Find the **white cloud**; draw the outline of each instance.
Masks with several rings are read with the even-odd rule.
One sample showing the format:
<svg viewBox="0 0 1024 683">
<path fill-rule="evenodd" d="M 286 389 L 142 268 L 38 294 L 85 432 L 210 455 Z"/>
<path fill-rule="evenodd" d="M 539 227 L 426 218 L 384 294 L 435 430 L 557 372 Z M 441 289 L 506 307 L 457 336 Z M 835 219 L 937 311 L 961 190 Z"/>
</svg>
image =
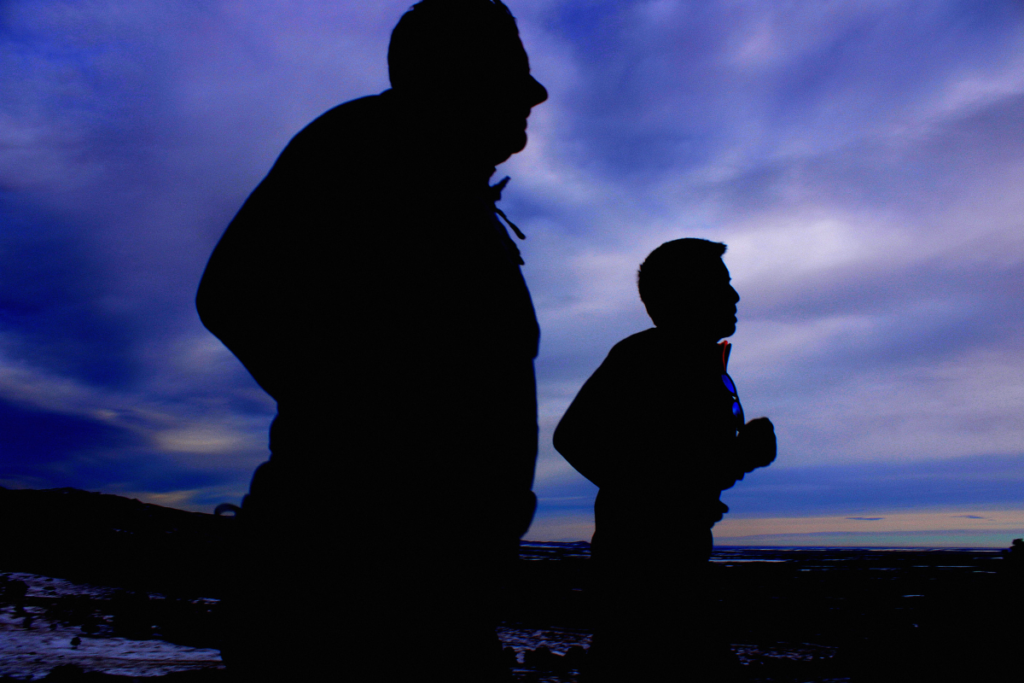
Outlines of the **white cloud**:
<svg viewBox="0 0 1024 683">
<path fill-rule="evenodd" d="M 72 416 L 112 427 L 135 436 L 156 455 L 167 456 L 182 466 L 194 470 L 248 470 L 267 457 L 266 445 L 269 414 L 235 413 L 220 400 L 206 401 L 193 399 L 174 401 L 161 394 L 167 388 L 159 385 L 149 390 L 132 393 L 97 387 L 0 355 L 0 399 L 28 409 L 52 414 Z M 123 450 L 123 446 L 110 444 L 111 453 Z"/>
</svg>

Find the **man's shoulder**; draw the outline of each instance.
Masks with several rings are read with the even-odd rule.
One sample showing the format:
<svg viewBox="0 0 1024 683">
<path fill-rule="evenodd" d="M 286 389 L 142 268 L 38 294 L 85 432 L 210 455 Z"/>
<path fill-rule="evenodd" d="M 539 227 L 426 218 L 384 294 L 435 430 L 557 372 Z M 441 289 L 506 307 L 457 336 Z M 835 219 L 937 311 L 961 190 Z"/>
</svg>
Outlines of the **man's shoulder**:
<svg viewBox="0 0 1024 683">
<path fill-rule="evenodd" d="M 345 102 L 334 107 L 325 112 L 315 119 L 302 130 L 299 135 L 310 133 L 314 134 L 333 130 L 355 124 L 381 123 L 381 119 L 391 110 L 390 90 L 379 94 L 366 96 Z"/>
<path fill-rule="evenodd" d="M 603 364 L 604 372 L 633 378 L 636 383 L 651 382 L 655 384 L 667 383 L 677 383 L 691 377 L 703 367 L 694 349 L 680 344 L 678 340 L 659 328 L 653 327 L 625 338 L 613 346 Z"/>
<path fill-rule="evenodd" d="M 394 118 L 388 114 L 392 108 L 386 90 L 383 94 L 364 97 L 340 104 L 317 117 L 292 138 L 278 157 L 264 182 L 267 188 L 288 188 L 289 193 L 295 187 L 316 189 L 326 182 L 335 185 L 340 183 L 349 184 L 378 177 L 388 169 L 387 161 L 393 157 L 390 142 L 394 126 L 388 124 Z"/>
<path fill-rule="evenodd" d="M 374 144 L 386 127 L 392 107 L 388 95 L 388 90 L 384 93 L 362 97 L 342 103 L 325 112 L 311 122 L 293 137 L 286 148 L 286 153 L 306 153 L 321 154 L 336 149 L 340 146 L 352 148 Z"/>
<path fill-rule="evenodd" d="M 656 326 L 646 330 L 630 335 L 613 346 L 609 353 L 609 357 L 621 358 L 644 357 L 661 352 L 664 347 L 662 336 Z"/>
<path fill-rule="evenodd" d="M 622 381 L 636 381 L 648 375 L 657 368 L 664 365 L 665 351 L 656 327 L 631 335 L 612 346 L 597 372 L 607 378 L 614 377 L 623 377 Z"/>
</svg>

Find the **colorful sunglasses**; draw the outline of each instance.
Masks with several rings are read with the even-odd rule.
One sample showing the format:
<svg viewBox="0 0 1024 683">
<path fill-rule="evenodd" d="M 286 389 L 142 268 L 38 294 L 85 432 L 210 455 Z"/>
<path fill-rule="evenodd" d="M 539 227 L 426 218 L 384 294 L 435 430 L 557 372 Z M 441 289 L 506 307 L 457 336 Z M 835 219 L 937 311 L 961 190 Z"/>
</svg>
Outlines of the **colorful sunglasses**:
<svg viewBox="0 0 1024 683">
<path fill-rule="evenodd" d="M 738 397 L 735 386 L 729 375 L 722 373 L 721 378 L 725 387 L 729 392 L 733 401 L 732 407 L 731 409 L 733 414 L 737 419 L 740 425 L 744 423 L 744 419 L 743 410 Z"/>
<path fill-rule="evenodd" d="M 732 410 L 733 415 L 738 419 L 740 425 L 744 424 L 743 410 L 738 398 L 736 387 L 726 371 L 729 358 L 731 351 L 731 343 L 723 339 L 718 345 L 721 350 L 722 358 L 722 367 L 723 373 L 721 377 L 724 385 L 731 395 L 733 401 Z"/>
</svg>

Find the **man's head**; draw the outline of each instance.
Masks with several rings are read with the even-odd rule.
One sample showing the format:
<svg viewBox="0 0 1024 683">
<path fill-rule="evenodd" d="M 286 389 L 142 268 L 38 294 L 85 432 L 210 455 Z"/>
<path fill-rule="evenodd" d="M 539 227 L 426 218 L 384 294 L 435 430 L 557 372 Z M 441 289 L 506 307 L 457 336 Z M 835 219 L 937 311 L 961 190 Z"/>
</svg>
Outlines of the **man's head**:
<svg viewBox="0 0 1024 683">
<path fill-rule="evenodd" d="M 401 19 L 392 34 L 388 55 L 389 72 L 393 90 L 417 104 L 427 116 L 442 118 L 448 125 L 446 133 L 456 132 L 459 144 L 470 145 L 474 153 L 494 166 L 526 146 L 526 120 L 532 107 L 547 99 L 547 91 L 530 75 L 528 59 L 519 37 L 515 20 L 501 0 L 423 0 L 411 8 Z"/>
<path fill-rule="evenodd" d="M 737 303 L 740 297 L 730 284 L 730 275 L 721 258 L 727 249 L 725 244 L 694 238 L 685 238 L 664 243 L 652 252 L 641 265 L 638 274 L 639 295 L 656 326 L 677 332 L 697 341 L 715 342 L 735 333 Z"/>
</svg>

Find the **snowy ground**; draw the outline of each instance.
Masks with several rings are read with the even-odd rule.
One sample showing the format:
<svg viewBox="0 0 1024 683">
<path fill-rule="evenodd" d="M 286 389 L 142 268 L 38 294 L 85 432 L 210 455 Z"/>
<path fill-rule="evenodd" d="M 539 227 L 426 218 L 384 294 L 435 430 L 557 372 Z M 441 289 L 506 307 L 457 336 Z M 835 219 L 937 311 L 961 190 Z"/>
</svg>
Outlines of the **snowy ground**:
<svg viewBox="0 0 1024 683">
<path fill-rule="evenodd" d="M 84 633 L 81 626 L 68 624 L 48 616 L 46 607 L 29 604 L 19 606 L 7 601 L 0 608 L 0 674 L 21 680 L 42 680 L 56 665 L 75 664 L 84 670 L 129 676 L 156 676 L 174 672 L 202 669 L 222 668 L 219 651 L 180 646 L 157 639 L 134 640 L 113 636 L 109 627 L 100 622 L 93 634 Z M 64 596 L 85 596 L 101 600 L 114 593 L 111 589 L 24 573 L 5 573 L 8 583 L 20 581 L 27 585 L 26 598 L 58 598 Z"/>
<path fill-rule="evenodd" d="M 588 648 L 590 644 L 591 633 L 580 630 L 555 628 L 541 629 L 522 629 L 510 628 L 502 626 L 497 629 L 499 638 L 504 646 L 513 648 L 516 652 L 518 661 L 522 662 L 526 651 L 535 650 L 539 647 L 546 647 L 554 654 L 561 656 L 566 655 L 571 647 L 576 646 Z"/>
</svg>

